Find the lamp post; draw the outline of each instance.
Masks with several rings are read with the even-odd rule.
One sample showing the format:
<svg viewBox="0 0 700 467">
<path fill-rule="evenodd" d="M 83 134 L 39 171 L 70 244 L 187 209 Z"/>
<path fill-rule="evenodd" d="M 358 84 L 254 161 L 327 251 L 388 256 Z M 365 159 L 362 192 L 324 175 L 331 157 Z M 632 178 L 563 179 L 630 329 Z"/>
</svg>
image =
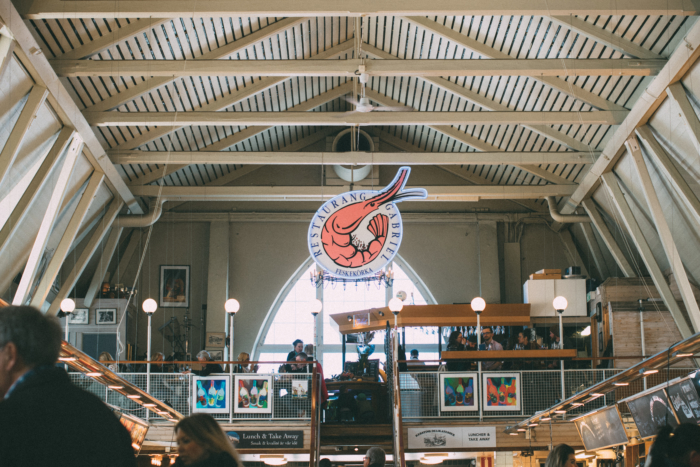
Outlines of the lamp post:
<svg viewBox="0 0 700 467">
<path fill-rule="evenodd" d="M 471 302 L 471 308 L 475 313 L 477 317 L 477 326 L 476 330 L 477 334 L 477 350 L 480 350 L 481 340 L 480 318 L 480 314 L 484 311 L 486 304 L 485 300 L 480 297 L 475 297 Z M 479 382 L 481 379 L 482 363 L 480 359 L 478 362 L 478 366 Z M 483 414 L 481 404 L 479 404 L 479 416 L 481 421 L 483 418 Z"/>
<path fill-rule="evenodd" d="M 316 361 L 316 355 L 318 351 L 317 332 L 317 318 L 318 314 L 322 311 L 323 305 L 322 301 L 318 299 L 313 299 L 310 304 L 310 310 L 313 317 L 314 323 L 314 336 L 313 340 L 314 346 L 314 355 L 312 356 Z"/>
<path fill-rule="evenodd" d="M 226 312 L 229 316 L 229 353 L 228 358 L 229 362 L 234 360 L 233 354 L 234 334 L 234 317 L 240 308 L 240 303 L 235 298 L 230 298 L 225 302 L 224 307 Z M 231 384 L 233 385 L 233 363 L 229 363 L 229 372 Z M 233 419 L 233 411 L 231 411 L 229 421 L 231 424 Z"/>
<path fill-rule="evenodd" d="M 148 298 L 143 302 L 142 306 L 143 310 L 147 315 L 148 319 L 147 336 L 147 355 L 146 357 L 148 362 L 147 365 L 147 393 L 150 394 L 150 374 L 151 366 L 150 362 L 151 358 L 152 330 L 152 317 L 153 313 L 157 310 L 157 303 L 154 299 Z"/>
<path fill-rule="evenodd" d="M 556 296 L 553 301 L 553 306 L 558 314 L 559 318 L 559 349 L 564 349 L 563 328 L 563 319 L 562 315 L 568 305 L 568 302 L 566 298 L 562 296 Z M 560 359 L 560 373 L 561 385 L 562 401 L 565 400 L 565 390 L 564 367 L 564 361 Z"/>
<path fill-rule="evenodd" d="M 65 339 L 66 343 L 69 343 L 69 322 L 70 316 L 75 309 L 75 301 L 69 298 L 67 298 L 61 301 L 60 307 L 61 311 L 65 314 Z M 66 364 L 64 369 L 68 370 L 68 365 Z"/>
<path fill-rule="evenodd" d="M 390 310 L 394 316 L 395 325 L 395 329 L 399 328 L 398 327 L 397 321 L 398 315 L 402 309 L 403 307 L 403 303 L 401 299 L 395 297 L 391 299 L 390 298 L 388 305 L 388 306 Z"/>
</svg>

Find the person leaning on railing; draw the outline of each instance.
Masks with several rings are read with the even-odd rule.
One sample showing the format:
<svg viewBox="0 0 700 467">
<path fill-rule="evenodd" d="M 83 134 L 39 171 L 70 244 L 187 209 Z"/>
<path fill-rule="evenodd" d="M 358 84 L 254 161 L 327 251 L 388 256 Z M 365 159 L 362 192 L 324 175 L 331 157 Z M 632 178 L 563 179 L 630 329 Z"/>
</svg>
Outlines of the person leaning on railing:
<svg viewBox="0 0 700 467">
<path fill-rule="evenodd" d="M 259 366 L 256 364 L 254 365 L 242 363 L 244 364 L 238 364 L 234 366 L 233 371 L 235 373 L 257 373 Z M 240 362 L 250 362 L 250 357 L 249 353 L 245 352 L 241 352 L 236 359 Z"/>
<path fill-rule="evenodd" d="M 466 340 L 460 330 L 454 330 L 450 335 L 448 339 L 447 351 L 461 351 L 465 350 L 465 346 Z M 448 371 L 466 371 L 468 368 L 468 361 L 459 359 L 461 360 L 448 360 L 446 366 Z"/>
<path fill-rule="evenodd" d="M 517 333 L 517 341 L 513 350 L 539 350 L 539 346 L 535 343 L 530 341 L 531 331 L 528 329 L 523 329 Z M 513 369 L 520 370 L 533 370 L 541 368 L 544 364 L 542 362 L 531 359 L 522 359 L 513 361 Z"/>
<path fill-rule="evenodd" d="M 206 363 L 212 361 L 211 356 L 209 352 L 205 350 L 201 350 L 196 356 L 197 360 L 201 364 L 205 364 L 203 368 L 199 370 L 194 369 L 187 371 L 182 372 L 185 373 L 190 373 L 194 374 L 198 376 L 208 376 L 213 373 L 224 373 L 223 369 L 220 364 Z"/>
</svg>

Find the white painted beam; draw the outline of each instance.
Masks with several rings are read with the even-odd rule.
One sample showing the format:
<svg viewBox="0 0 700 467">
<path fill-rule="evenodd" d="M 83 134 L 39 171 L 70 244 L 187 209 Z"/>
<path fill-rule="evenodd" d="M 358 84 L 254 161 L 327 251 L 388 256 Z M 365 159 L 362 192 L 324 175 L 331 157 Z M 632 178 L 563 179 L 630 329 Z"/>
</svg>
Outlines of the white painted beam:
<svg viewBox="0 0 700 467">
<path fill-rule="evenodd" d="M 107 183 L 111 191 L 119 196 L 125 202 L 132 213 L 137 214 L 143 214 L 142 208 L 128 190 L 116 169 L 106 155 L 99 141 L 90 127 L 85 120 L 73 99 L 53 70 L 43 54 L 33 54 L 28 51 L 42 49 L 15 8 L 11 0 L 0 0 L 0 16 L 6 24 L 11 26 L 11 31 L 18 45 L 16 54 L 32 77 L 34 81 L 47 88 L 50 94 L 48 100 L 64 124 L 75 128 L 85 142 L 85 152 L 95 168 L 103 171 L 108 179 Z"/>
<path fill-rule="evenodd" d="M 681 42 L 684 46 L 676 48 L 661 72 L 650 84 L 635 103 L 624 121 L 616 130 L 605 146 L 602 154 L 581 181 L 579 187 L 572 196 L 567 204 L 561 209 L 562 214 L 571 214 L 581 201 L 590 197 L 599 185 L 601 175 L 612 170 L 619 159 L 625 151 L 625 141 L 634 133 L 635 129 L 645 124 L 661 104 L 666 97 L 668 86 L 679 81 L 696 61 L 700 53 L 700 21 L 696 21 Z"/>
<path fill-rule="evenodd" d="M 238 104 L 262 92 L 286 81 L 288 77 L 280 78 L 264 78 L 246 86 L 241 89 L 219 99 L 213 100 L 201 106 L 199 111 L 219 111 Z M 151 128 L 146 132 L 139 136 L 118 145 L 117 148 L 122 149 L 132 149 L 164 136 L 180 128 L 163 127 L 161 128 Z M 329 59 L 333 59 L 346 54 L 352 51 L 353 40 L 348 40 L 312 57 L 316 60 Z"/>
<path fill-rule="evenodd" d="M 31 298 L 30 305 L 35 307 L 41 309 L 50 290 L 70 249 L 74 242 L 79 229 L 82 224 L 95 196 L 103 181 L 105 175 L 101 172 L 93 171 L 91 178 L 68 224 L 63 232 L 61 239 L 58 244 Z"/>
<path fill-rule="evenodd" d="M 629 263 L 623 253 L 599 212 L 591 198 L 582 201 L 582 205 L 585 209 L 592 222 L 615 261 L 617 265 L 625 277 L 636 277 L 635 271 Z"/>
<path fill-rule="evenodd" d="M 13 39 L 5 35 L 0 35 L 0 77 L 2 77 L 13 56 L 13 52 L 16 44 Z"/>
<path fill-rule="evenodd" d="M 64 153 L 75 133 L 73 129 L 68 127 L 64 127 L 40 166 L 29 185 L 22 195 L 15 207 L 0 231 L 0 253 L 7 244 L 10 238 L 18 234 L 17 228 L 25 218 L 29 211 L 37 195 L 59 163 Z"/>
<path fill-rule="evenodd" d="M 617 178 L 613 172 L 606 172 L 601 177 L 602 181 L 611 195 L 611 199 L 620 214 L 623 221 L 656 286 L 657 290 L 671 314 L 683 338 L 690 337 L 693 333 L 686 322 L 665 278 L 655 259 L 651 250 L 619 186 Z"/>
<path fill-rule="evenodd" d="M 213 60 L 231 57 L 247 48 L 284 31 L 298 25 L 306 20 L 306 18 L 285 18 L 270 25 L 249 34 L 237 40 L 224 45 L 206 53 L 194 59 L 194 61 L 203 60 Z M 110 110 L 130 101 L 145 93 L 174 81 L 175 77 L 154 77 L 130 87 L 99 102 L 88 108 L 93 111 L 101 111 Z"/>
<path fill-rule="evenodd" d="M 493 165 L 516 164 L 588 164 L 590 157 L 589 153 L 570 152 L 509 152 L 505 151 L 491 152 L 408 152 L 401 153 L 391 152 L 298 152 L 288 151 L 284 150 L 273 152 L 209 151 L 177 152 L 155 151 L 107 151 L 115 164 L 247 164 L 274 165 L 334 165 L 338 164 L 359 165 L 373 164 L 382 165 L 398 165 L 402 164 L 417 165 L 469 165 L 474 164 Z"/>
<path fill-rule="evenodd" d="M 179 126 L 198 125 L 269 126 L 284 125 L 297 126 L 408 125 L 491 125 L 524 123 L 529 124 L 592 124 L 619 125 L 626 115 L 626 111 L 550 112 L 537 111 L 523 112 L 405 112 L 303 112 L 297 111 L 275 112 L 98 112 L 86 111 L 84 114 L 90 124 L 98 127 L 117 126 Z"/>
<path fill-rule="evenodd" d="M 106 234 L 110 229 L 118 213 L 125 204 L 119 199 L 113 198 L 105 214 L 96 227 L 90 239 L 78 258 L 72 270 L 62 282 L 61 287 L 57 295 L 47 311 L 47 315 L 54 316 L 59 312 L 61 301 L 66 298 L 77 282 L 84 269 Z"/>
<path fill-rule="evenodd" d="M 22 143 L 25 136 L 36 116 L 39 109 L 44 102 L 47 96 L 47 89 L 41 86 L 35 85 L 30 92 L 27 100 L 0 154 L 0 184 L 5 180 L 18 154 Z"/>
<path fill-rule="evenodd" d="M 568 28 L 598 42 L 619 52 L 630 56 L 642 59 L 661 59 L 661 56 L 614 33 L 599 27 L 575 16 L 570 15 L 568 16 L 550 16 L 549 18 L 558 24 Z"/>
<path fill-rule="evenodd" d="M 692 140 L 697 150 L 700 151 L 700 122 L 689 100 L 682 83 L 679 81 L 668 86 L 667 91 L 668 96 L 674 101 L 681 117 L 685 123 L 689 131 L 688 133 Z"/>
<path fill-rule="evenodd" d="M 593 229 L 590 224 L 585 222 L 579 224 L 583 232 L 585 240 L 595 264 L 597 270 L 600 276 L 599 278 L 601 283 L 610 275 L 605 259 L 595 236 Z"/>
<path fill-rule="evenodd" d="M 107 31 L 101 36 L 59 56 L 60 60 L 81 59 L 88 58 L 105 50 L 120 42 L 158 27 L 169 20 L 160 18 L 147 18 L 143 19 L 133 20 L 128 24 L 122 24 L 122 27 L 112 29 L 112 31 Z"/>
<path fill-rule="evenodd" d="M 39 228 L 37 235 L 34 240 L 32 248 L 19 285 L 14 296 L 13 305 L 24 305 L 29 297 L 44 251 L 69 184 L 76 161 L 82 149 L 83 140 L 77 135 L 72 141 L 67 151 L 58 177 L 51 194 L 48 205 Z"/>
<path fill-rule="evenodd" d="M 494 0 L 487 2 L 480 0 L 435 0 L 428 2 L 421 0 L 406 0 L 399 2 L 392 0 L 307 0 L 303 2 L 282 0 L 261 1 L 257 0 L 208 0 L 204 2 L 185 0 L 156 1 L 122 0 L 116 5 L 112 2 L 89 0 L 35 0 L 23 11 L 26 19 L 109 18 L 139 18 L 152 17 L 175 18 L 200 18 L 238 16 L 249 17 L 339 16 L 370 16 L 415 15 L 447 16 L 556 15 L 669 15 L 688 16 L 697 15 L 700 8 L 693 0 L 669 0 L 662 2 L 651 0 L 589 0 L 585 2 L 566 0 L 520 0 L 516 2 L 505 0 Z"/>
<path fill-rule="evenodd" d="M 495 59 L 507 59 L 512 58 L 507 54 L 496 49 L 439 23 L 431 19 L 423 17 L 412 16 L 403 18 L 409 22 L 444 38 L 470 50 L 484 57 Z M 557 90 L 589 104 L 598 109 L 603 110 L 625 110 L 623 107 L 563 79 L 555 77 L 542 77 L 537 80 Z M 507 15 L 511 15 L 515 13 L 507 13 Z M 475 13 L 471 13 L 468 15 L 475 15 Z M 455 15 L 452 12 L 449 16 Z"/>
<path fill-rule="evenodd" d="M 683 263 L 679 254 L 669 226 L 660 203 L 643 157 L 639 143 L 636 136 L 632 136 L 626 143 L 628 150 L 632 156 L 636 170 L 641 182 L 641 187 L 650 210 L 654 223 L 670 265 L 676 279 L 684 304 L 696 332 L 700 332 L 700 308 L 695 297 Z"/>
<path fill-rule="evenodd" d="M 364 65 L 366 74 L 373 76 L 397 77 L 404 76 L 424 77 L 459 76 L 530 76 L 534 77 L 549 76 L 655 76 L 665 64 L 666 60 L 618 59 L 508 59 L 473 60 L 364 60 L 356 59 L 325 61 L 313 60 L 92 60 L 73 60 L 57 59 L 49 61 L 60 77 L 166 77 L 171 78 L 209 76 L 238 77 L 256 76 L 277 77 L 338 77 L 355 78 Z"/>
<path fill-rule="evenodd" d="M 169 201 L 324 201 L 347 191 L 348 187 L 275 186 L 271 187 L 258 186 L 242 187 L 237 186 L 211 187 L 175 187 L 167 186 L 163 187 L 150 185 L 146 186 L 132 186 L 135 196 L 154 197 L 160 196 Z M 432 186 L 424 187 L 428 192 L 428 201 L 477 201 L 481 199 L 540 199 L 549 196 L 567 196 L 574 190 L 575 186 L 569 185 L 532 185 L 528 186 L 518 185 L 493 185 L 489 186 Z"/>
<path fill-rule="evenodd" d="M 90 307 L 97 294 L 100 290 L 103 281 L 106 275 L 108 268 L 117 246 L 123 229 L 115 225 L 112 229 L 102 251 L 102 254 L 98 263 L 94 274 L 85 296 L 84 303 L 84 307 Z"/>
<path fill-rule="evenodd" d="M 662 172 L 669 183 L 677 193 L 694 218 L 696 223 L 700 223 L 700 201 L 697 196 L 685 180 L 673 162 L 670 157 L 656 139 L 648 125 L 644 125 L 636 129 L 636 134 L 645 145 L 649 151 L 650 155 L 654 158 L 656 167 Z"/>
</svg>

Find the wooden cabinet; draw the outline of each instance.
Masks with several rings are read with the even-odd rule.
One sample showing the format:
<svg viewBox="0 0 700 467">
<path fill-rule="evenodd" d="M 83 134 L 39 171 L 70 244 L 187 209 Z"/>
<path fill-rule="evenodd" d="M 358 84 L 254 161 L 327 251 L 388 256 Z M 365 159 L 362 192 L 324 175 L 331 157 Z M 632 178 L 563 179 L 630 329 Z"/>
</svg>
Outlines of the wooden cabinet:
<svg viewBox="0 0 700 467">
<path fill-rule="evenodd" d="M 556 296 L 563 296 L 568 300 L 568 304 L 567 308 L 563 314 L 564 317 L 573 316 L 587 316 L 586 295 L 586 290 L 585 279 L 544 279 L 540 280 L 530 280 L 526 281 L 523 287 L 523 292 L 524 302 L 531 305 L 531 317 L 556 317 L 557 313 L 552 304 L 553 300 Z"/>
</svg>

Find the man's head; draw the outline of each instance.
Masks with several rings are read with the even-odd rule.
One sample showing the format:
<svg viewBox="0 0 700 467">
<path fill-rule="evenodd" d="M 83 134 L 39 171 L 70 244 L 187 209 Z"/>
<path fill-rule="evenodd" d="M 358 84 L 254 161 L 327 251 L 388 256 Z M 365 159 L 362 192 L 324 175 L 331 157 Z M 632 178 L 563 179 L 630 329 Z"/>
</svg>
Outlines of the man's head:
<svg viewBox="0 0 700 467">
<path fill-rule="evenodd" d="M 307 359 L 307 355 L 303 352 L 300 353 L 295 356 L 295 360 L 298 362 L 302 362 L 306 363 Z M 304 365 L 300 364 L 293 364 L 291 365 L 294 370 L 300 370 L 305 368 L 306 367 L 305 363 Z"/>
<path fill-rule="evenodd" d="M 0 398 L 2 398 L 14 383 L 18 379 L 26 372 L 38 366 L 55 364 L 58 358 L 62 337 L 61 329 L 56 319 L 45 315 L 33 307 L 23 306 L 12 306 L 0 309 Z"/>
<path fill-rule="evenodd" d="M 419 351 L 416 349 L 412 349 L 410 352 L 410 358 L 416 360 L 418 360 L 419 356 Z"/>
<path fill-rule="evenodd" d="M 209 352 L 205 350 L 201 350 L 196 356 L 197 360 L 200 362 L 204 362 L 211 361 L 211 356 Z"/>
<path fill-rule="evenodd" d="M 471 349 L 475 349 L 477 347 L 478 341 L 477 336 L 475 335 L 470 335 L 465 341 L 465 345 L 467 345 L 467 347 Z"/>
<path fill-rule="evenodd" d="M 529 330 L 523 330 L 518 333 L 518 343 L 523 346 L 527 345 L 529 342 L 529 337 L 530 333 Z"/>
<path fill-rule="evenodd" d="M 297 354 L 303 351 L 303 347 L 304 345 L 302 340 L 298 339 L 293 342 L 293 344 L 294 350 Z"/>
<path fill-rule="evenodd" d="M 386 454 L 384 450 L 378 447 L 371 447 L 366 453 L 364 460 L 364 467 L 368 467 L 370 465 L 375 465 L 384 466 L 386 461 Z"/>
<path fill-rule="evenodd" d="M 493 331 L 492 327 L 488 326 L 484 326 L 482 329 L 482 335 L 484 343 L 489 344 L 491 341 L 493 337 Z"/>
</svg>

